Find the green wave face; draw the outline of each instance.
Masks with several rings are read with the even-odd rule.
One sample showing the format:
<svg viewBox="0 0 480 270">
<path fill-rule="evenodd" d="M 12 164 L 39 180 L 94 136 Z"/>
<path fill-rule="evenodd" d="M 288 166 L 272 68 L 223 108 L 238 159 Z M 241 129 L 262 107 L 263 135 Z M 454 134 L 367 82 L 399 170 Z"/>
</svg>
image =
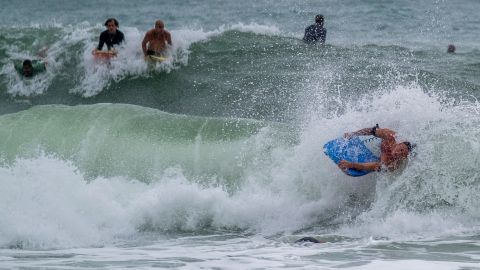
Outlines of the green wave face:
<svg viewBox="0 0 480 270">
<path fill-rule="evenodd" d="M 53 155 L 62 159 L 71 161 L 89 177 L 106 176 L 126 176 L 148 182 L 152 181 L 166 169 L 179 166 L 188 178 L 207 184 L 219 184 L 228 188 L 235 188 L 241 180 L 243 173 L 268 163 L 269 154 L 274 148 L 288 144 L 287 134 L 282 126 L 252 120 L 211 118 L 169 114 L 156 110 L 130 105 L 97 104 L 71 107 L 65 106 L 39 106 L 17 113 L 0 116 L 0 155 L 5 163 L 11 163 L 18 157 L 33 157 L 43 154 Z"/>
</svg>

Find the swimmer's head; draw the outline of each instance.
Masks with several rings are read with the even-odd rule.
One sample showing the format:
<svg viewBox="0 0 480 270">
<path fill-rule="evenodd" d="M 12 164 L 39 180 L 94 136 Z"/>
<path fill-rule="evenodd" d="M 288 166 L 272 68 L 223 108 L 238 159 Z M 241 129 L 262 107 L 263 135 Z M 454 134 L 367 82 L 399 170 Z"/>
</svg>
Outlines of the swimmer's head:
<svg viewBox="0 0 480 270">
<path fill-rule="evenodd" d="M 451 45 L 448 45 L 447 52 L 450 53 L 454 53 L 456 49 L 456 48 L 453 44 L 449 44 Z"/>
<path fill-rule="evenodd" d="M 320 14 L 319 14 L 315 16 L 315 22 L 321 24 L 325 23 L 324 22 L 324 16 Z"/>
<path fill-rule="evenodd" d="M 392 154 L 395 159 L 406 159 L 415 147 L 415 144 L 413 144 L 407 141 L 400 143 L 395 145 L 392 150 Z"/>
<path fill-rule="evenodd" d="M 22 66 L 22 72 L 23 76 L 28 77 L 34 76 L 33 75 L 33 70 L 32 61 L 28 59 L 25 59 Z"/>
<path fill-rule="evenodd" d="M 157 20 L 155 23 L 155 28 L 158 29 L 164 29 L 165 26 L 163 21 L 161 20 Z"/>
<path fill-rule="evenodd" d="M 115 33 L 119 25 L 118 21 L 114 18 L 110 18 L 108 19 L 107 19 L 104 25 L 105 25 L 110 33 Z"/>
</svg>

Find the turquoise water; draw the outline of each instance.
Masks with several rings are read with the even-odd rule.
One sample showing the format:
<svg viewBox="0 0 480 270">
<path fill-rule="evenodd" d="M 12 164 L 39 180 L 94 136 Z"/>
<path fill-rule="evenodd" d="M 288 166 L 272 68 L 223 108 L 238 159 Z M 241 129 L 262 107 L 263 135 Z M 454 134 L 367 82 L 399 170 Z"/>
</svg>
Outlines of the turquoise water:
<svg viewBox="0 0 480 270">
<path fill-rule="evenodd" d="M 117 269 L 121 268 L 228 269 L 328 269 L 332 268 L 367 269 L 479 269 L 479 215 L 480 79 L 478 1 L 286 1 L 144 1 L 140 3 L 128 1 L 24 1 L 22 10 L 15 1 L 0 1 L 0 206 L 0 269 Z M 323 143 L 348 131 L 378 124 L 397 130 L 400 136 L 418 144 L 417 152 L 401 172 L 376 173 L 356 179 L 345 176 L 322 152 Z M 167 62 L 153 65 L 144 62 L 140 45 L 144 34 L 157 18 L 164 20 L 174 42 Z M 127 42 L 119 48 L 119 56 L 108 64 L 95 62 L 90 54 L 107 17 L 117 17 Z M 47 46 L 47 71 L 30 79 L 19 78 L 12 63 L 34 56 Z M 303 31 L 318 12 L 326 16 L 327 44 L 321 47 L 302 44 Z M 297 244 L 294 240 L 310 235 L 327 242 L 322 244 Z M 456 45 L 456 54 L 446 54 L 448 43 Z"/>
</svg>

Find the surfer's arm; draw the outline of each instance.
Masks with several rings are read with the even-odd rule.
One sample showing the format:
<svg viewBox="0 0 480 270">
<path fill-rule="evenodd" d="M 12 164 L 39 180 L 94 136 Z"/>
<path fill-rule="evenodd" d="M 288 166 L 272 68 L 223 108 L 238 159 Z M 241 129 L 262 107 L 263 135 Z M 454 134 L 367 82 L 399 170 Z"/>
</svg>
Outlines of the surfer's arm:
<svg viewBox="0 0 480 270">
<path fill-rule="evenodd" d="M 353 136 L 364 136 L 371 135 L 376 136 L 376 131 L 379 130 L 378 125 L 378 124 L 372 128 L 366 128 L 353 132 L 346 133 L 345 132 L 344 137 L 349 138 Z"/>
<path fill-rule="evenodd" d="M 99 42 L 97 47 L 96 50 L 102 50 L 105 42 L 103 37 L 103 33 L 102 32 L 99 38 Z"/>
<path fill-rule="evenodd" d="M 166 37 L 167 35 L 167 42 L 171 47 L 172 43 L 171 35 L 168 31 Z"/>
<path fill-rule="evenodd" d="M 147 44 L 150 39 L 150 31 L 148 31 L 145 35 L 143 40 L 142 43 L 142 49 L 145 57 L 146 55 L 147 57 Z"/>
<path fill-rule="evenodd" d="M 379 162 L 367 162 L 363 163 L 349 162 L 345 160 L 341 160 L 338 164 L 338 165 L 342 170 L 353 169 L 359 170 L 362 171 L 379 171 L 381 167 L 381 163 Z"/>
<path fill-rule="evenodd" d="M 385 140 L 391 140 L 395 141 L 395 135 L 396 133 L 392 130 L 385 128 L 377 128 L 375 133 L 374 136 L 378 137 Z"/>
<path fill-rule="evenodd" d="M 47 54 L 48 48 L 49 47 L 45 47 L 41 49 L 37 54 L 37 56 L 43 59 L 45 59 Z"/>
</svg>

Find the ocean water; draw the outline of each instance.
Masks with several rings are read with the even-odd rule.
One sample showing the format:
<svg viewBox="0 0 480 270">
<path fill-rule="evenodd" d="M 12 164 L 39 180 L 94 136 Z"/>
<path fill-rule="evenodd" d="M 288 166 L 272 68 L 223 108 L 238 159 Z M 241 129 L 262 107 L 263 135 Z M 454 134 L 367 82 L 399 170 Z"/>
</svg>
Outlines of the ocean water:
<svg viewBox="0 0 480 270">
<path fill-rule="evenodd" d="M 377 1 L 372 0 L 272 1 L 180 1 L 68 1 L 52 0 L 0 1 L 0 215 L 0 269 L 286 269 L 480 269 L 480 37 L 479 0 Z M 403 170 L 392 173 L 374 173 L 358 178 L 347 177 L 321 152 L 324 143 L 347 132 L 376 124 L 396 130 L 400 137 L 417 143 L 417 150 Z M 155 65 L 144 63 L 140 43 L 157 18 L 164 20 L 173 40 L 168 61 Z M 127 39 L 110 64 L 94 62 L 91 55 L 107 17 L 116 17 Z M 47 48 L 47 71 L 30 79 L 20 78 L 12 64 L 35 56 L 41 48 Z M 327 38 L 326 46 L 312 46 L 302 43 L 303 32 L 318 12 L 324 15 Z M 304 236 L 315 237 L 324 243 L 294 243 Z M 456 54 L 446 54 L 448 44 L 456 44 Z"/>
</svg>

